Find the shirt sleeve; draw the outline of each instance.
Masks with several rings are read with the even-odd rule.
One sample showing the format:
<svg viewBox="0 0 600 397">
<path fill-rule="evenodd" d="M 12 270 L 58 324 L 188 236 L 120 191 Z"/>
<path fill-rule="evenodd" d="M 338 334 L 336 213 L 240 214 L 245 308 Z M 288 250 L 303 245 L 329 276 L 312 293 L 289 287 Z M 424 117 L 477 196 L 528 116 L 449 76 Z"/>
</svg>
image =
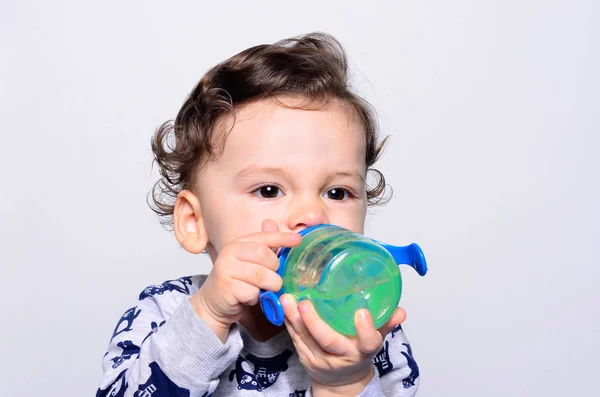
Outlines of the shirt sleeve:
<svg viewBox="0 0 600 397">
<path fill-rule="evenodd" d="M 126 397 L 141 396 L 164 397 L 170 396 L 183 397 L 208 396 L 217 388 L 220 374 L 226 370 L 236 359 L 242 348 L 243 344 L 238 326 L 233 324 L 225 344 L 221 342 L 207 324 L 197 316 L 186 295 L 167 319 L 154 297 L 147 297 L 139 301 L 137 305 L 126 311 L 117 324 L 102 363 L 103 373 L 96 396 Z"/>
<path fill-rule="evenodd" d="M 376 368 L 375 375 L 371 381 L 359 396 L 362 397 L 382 396 L 389 397 L 411 397 L 415 395 L 418 389 L 420 380 L 418 366 L 413 356 L 412 348 L 402 329 L 401 324 L 386 336 L 383 347 L 373 359 L 373 364 Z"/>
</svg>

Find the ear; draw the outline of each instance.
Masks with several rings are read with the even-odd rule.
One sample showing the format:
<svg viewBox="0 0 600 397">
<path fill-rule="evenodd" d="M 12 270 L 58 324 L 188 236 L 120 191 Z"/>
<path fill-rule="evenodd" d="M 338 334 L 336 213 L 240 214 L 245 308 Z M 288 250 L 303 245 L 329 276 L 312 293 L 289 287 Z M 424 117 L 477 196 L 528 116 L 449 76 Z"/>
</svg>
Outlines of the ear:
<svg viewBox="0 0 600 397">
<path fill-rule="evenodd" d="M 190 190 L 183 190 L 178 195 L 175 204 L 173 218 L 174 233 L 179 243 L 189 252 L 195 254 L 203 252 L 206 248 L 209 239 L 205 228 L 199 200 Z"/>
</svg>

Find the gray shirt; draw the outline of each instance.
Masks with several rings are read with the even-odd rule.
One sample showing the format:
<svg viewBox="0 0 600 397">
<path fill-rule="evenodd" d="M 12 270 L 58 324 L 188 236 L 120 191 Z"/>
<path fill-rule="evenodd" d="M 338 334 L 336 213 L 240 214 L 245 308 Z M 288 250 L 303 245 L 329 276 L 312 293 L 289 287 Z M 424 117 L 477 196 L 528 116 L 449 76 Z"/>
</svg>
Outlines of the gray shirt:
<svg viewBox="0 0 600 397">
<path fill-rule="evenodd" d="M 189 297 L 195 293 L 206 279 L 205 274 L 166 281 L 162 284 L 148 287 L 142 291 L 136 304 L 125 312 L 115 327 L 108 349 L 103 359 L 103 373 L 96 396 L 127 397 L 171 397 L 266 396 L 299 397 L 311 396 L 311 378 L 299 361 L 298 355 L 289 335 L 286 330 L 265 342 L 257 342 L 238 324 L 233 325 L 226 341 L 222 343 L 204 321 L 197 316 L 190 304 Z M 411 348 L 400 325 L 385 338 L 383 349 L 374 357 L 375 375 L 359 396 L 415 396 L 419 383 L 419 369 L 413 357 Z"/>
</svg>

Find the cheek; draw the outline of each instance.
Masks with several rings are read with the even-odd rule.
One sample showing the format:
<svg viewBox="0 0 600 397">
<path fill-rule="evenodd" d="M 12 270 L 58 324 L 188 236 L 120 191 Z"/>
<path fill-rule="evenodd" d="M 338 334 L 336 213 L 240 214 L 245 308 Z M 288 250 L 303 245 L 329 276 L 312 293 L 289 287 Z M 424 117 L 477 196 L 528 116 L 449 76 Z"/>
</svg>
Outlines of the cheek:
<svg viewBox="0 0 600 397">
<path fill-rule="evenodd" d="M 205 226 L 210 240 L 212 244 L 218 252 L 226 245 L 235 239 L 255 233 L 260 232 L 262 221 L 268 217 L 264 212 L 239 202 L 235 203 L 228 203 L 223 200 L 218 204 L 207 207 L 207 212 L 205 218 Z"/>
<path fill-rule="evenodd" d="M 355 232 L 362 234 L 364 234 L 364 232 L 365 214 L 364 213 L 360 215 L 362 216 L 357 217 L 351 229 Z"/>
<path fill-rule="evenodd" d="M 360 205 L 355 208 L 341 212 L 337 212 L 331 215 L 330 219 L 330 223 L 335 224 L 350 230 L 357 233 L 364 234 L 364 224 L 366 216 L 366 205 Z"/>
</svg>

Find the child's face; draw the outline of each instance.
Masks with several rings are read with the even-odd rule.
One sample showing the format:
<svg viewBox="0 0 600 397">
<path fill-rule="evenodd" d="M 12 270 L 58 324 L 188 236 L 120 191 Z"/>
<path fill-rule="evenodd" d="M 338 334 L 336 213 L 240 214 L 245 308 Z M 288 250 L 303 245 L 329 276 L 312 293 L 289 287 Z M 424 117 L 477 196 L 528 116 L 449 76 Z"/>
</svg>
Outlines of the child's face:
<svg viewBox="0 0 600 397">
<path fill-rule="evenodd" d="M 209 252 L 217 253 L 228 243 L 236 238 L 261 231 L 262 221 L 272 219 L 278 224 L 280 231 L 297 231 L 321 223 L 335 224 L 363 234 L 367 203 L 366 190 L 365 133 L 361 123 L 347 110 L 334 101 L 320 110 L 302 110 L 282 107 L 272 100 L 264 100 L 238 110 L 234 127 L 227 137 L 222 155 L 205 165 L 198 173 L 196 193 L 200 204 L 204 227 L 209 239 Z M 294 105 L 295 100 L 285 99 L 287 104 Z"/>
</svg>

